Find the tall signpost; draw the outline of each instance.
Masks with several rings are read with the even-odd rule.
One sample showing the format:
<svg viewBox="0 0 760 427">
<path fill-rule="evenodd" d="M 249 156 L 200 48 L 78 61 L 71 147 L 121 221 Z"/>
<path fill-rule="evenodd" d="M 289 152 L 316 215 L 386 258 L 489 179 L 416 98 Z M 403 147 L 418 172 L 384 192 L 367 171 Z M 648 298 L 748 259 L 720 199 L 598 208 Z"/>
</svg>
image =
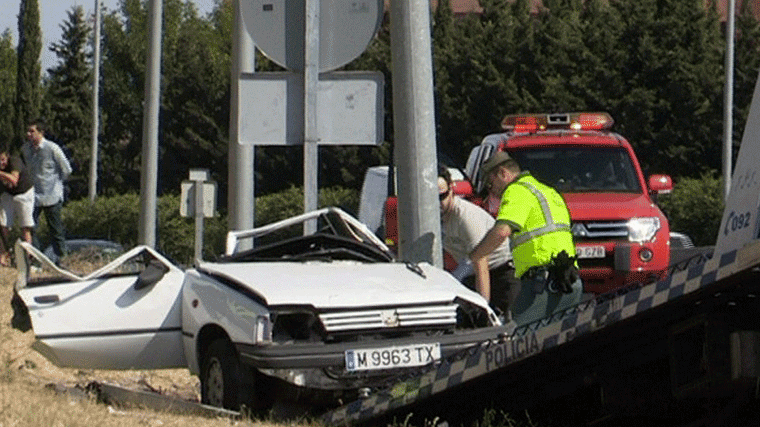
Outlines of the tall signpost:
<svg viewBox="0 0 760 427">
<path fill-rule="evenodd" d="M 253 41 L 260 50 L 276 63 L 290 71 L 283 73 L 260 73 L 241 76 L 239 103 L 239 140 L 241 144 L 268 145 L 304 144 L 304 210 L 309 211 L 317 208 L 318 181 L 317 166 L 318 146 L 326 144 L 378 144 L 382 141 L 383 89 L 382 75 L 378 73 L 350 73 L 330 72 L 353 60 L 365 50 L 379 28 L 383 11 L 383 0 L 339 0 L 331 1 L 305 0 L 287 0 L 279 2 L 268 0 L 241 0 L 244 21 Z M 346 135 L 340 128 L 344 127 L 365 128 L 361 135 L 369 137 L 361 141 L 354 134 Z M 316 224 L 310 223 L 305 226 L 305 233 L 315 231 Z"/>
<path fill-rule="evenodd" d="M 272 145 L 304 144 L 304 207 L 307 211 L 317 208 L 317 146 L 327 144 L 379 144 L 383 139 L 383 76 L 379 73 L 351 73 L 334 71 L 357 57 L 365 50 L 379 28 L 384 10 L 384 0 L 285 0 L 278 2 L 267 0 L 241 0 L 246 26 L 257 47 L 272 60 L 289 71 L 282 73 L 260 73 L 240 76 L 238 139 L 241 144 Z M 425 0 L 391 1 L 392 49 L 394 64 L 394 86 L 396 162 L 399 166 L 399 219 L 401 259 L 411 261 L 427 261 L 439 267 L 443 265 L 440 237 L 440 217 L 437 198 L 435 137 L 429 1 Z M 305 233 L 314 229 L 312 224 L 305 227 Z"/>
</svg>

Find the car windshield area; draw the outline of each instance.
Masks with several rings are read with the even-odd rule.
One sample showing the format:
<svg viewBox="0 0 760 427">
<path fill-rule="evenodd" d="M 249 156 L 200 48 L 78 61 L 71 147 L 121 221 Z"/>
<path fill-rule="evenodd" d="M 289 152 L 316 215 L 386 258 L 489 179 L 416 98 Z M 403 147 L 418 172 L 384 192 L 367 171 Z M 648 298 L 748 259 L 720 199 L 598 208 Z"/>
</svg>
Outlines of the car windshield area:
<svg viewBox="0 0 760 427">
<path fill-rule="evenodd" d="M 393 255 L 384 243 L 380 240 L 363 224 L 338 208 L 325 208 L 251 230 L 228 233 L 227 253 L 218 261 L 225 262 L 277 261 L 303 261 L 318 260 L 322 261 L 349 260 L 364 262 L 390 262 L 394 260 Z M 304 225 L 312 221 L 317 231 L 308 234 L 304 234 Z M 245 246 L 240 242 L 248 240 L 253 249 L 241 249 Z"/>
<path fill-rule="evenodd" d="M 631 159 L 624 148 L 556 147 L 542 147 L 519 150 L 509 150 L 510 155 L 515 158 L 523 170 L 528 170 L 538 180 L 552 186 L 561 192 L 607 192 L 642 193 L 642 188 Z"/>
</svg>

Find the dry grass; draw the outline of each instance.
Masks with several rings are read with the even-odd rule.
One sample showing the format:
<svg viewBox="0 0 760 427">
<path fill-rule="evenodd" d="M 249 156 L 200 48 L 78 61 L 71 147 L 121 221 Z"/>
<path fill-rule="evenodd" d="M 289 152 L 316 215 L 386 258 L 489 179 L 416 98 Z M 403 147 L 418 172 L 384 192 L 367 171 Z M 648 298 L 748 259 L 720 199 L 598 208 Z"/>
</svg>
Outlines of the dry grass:
<svg viewBox="0 0 760 427">
<path fill-rule="evenodd" d="M 239 426 L 276 427 L 284 424 L 220 417 L 204 417 L 134 408 L 113 407 L 97 402 L 95 398 L 84 393 L 68 393 L 60 391 L 83 389 L 91 382 L 107 383 L 144 390 L 148 388 L 189 400 L 198 400 L 198 379 L 183 369 L 147 371 L 107 371 L 58 368 L 30 348 L 34 338 L 33 331 L 21 332 L 10 326 L 12 311 L 10 303 L 16 273 L 13 269 L 0 267 L 0 427 L 24 426 L 184 426 L 188 424 L 206 426 Z"/>
</svg>

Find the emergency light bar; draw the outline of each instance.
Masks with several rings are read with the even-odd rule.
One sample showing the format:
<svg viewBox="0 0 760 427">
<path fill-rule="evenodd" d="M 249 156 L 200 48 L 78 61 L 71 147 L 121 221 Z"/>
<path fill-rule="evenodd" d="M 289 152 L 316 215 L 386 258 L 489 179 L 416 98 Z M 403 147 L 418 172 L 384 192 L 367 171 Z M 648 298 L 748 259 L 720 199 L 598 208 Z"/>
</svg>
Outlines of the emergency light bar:
<svg viewBox="0 0 760 427">
<path fill-rule="evenodd" d="M 601 130 L 611 128 L 614 122 L 611 116 L 605 112 L 583 112 L 581 113 L 534 114 L 520 115 L 509 115 L 504 118 L 501 123 L 502 129 L 509 131 L 520 132 L 532 132 L 544 130 L 551 128 L 563 128 L 575 130 Z"/>
</svg>

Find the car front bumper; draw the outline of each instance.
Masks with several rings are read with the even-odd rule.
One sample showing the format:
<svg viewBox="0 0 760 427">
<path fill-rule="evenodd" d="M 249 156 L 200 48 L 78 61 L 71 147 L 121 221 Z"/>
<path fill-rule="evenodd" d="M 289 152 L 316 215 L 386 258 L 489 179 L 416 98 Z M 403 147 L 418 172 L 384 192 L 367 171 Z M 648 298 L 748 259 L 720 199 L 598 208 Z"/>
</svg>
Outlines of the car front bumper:
<svg viewBox="0 0 760 427">
<path fill-rule="evenodd" d="M 488 327 L 446 334 L 425 336 L 413 336 L 395 339 L 385 339 L 344 342 L 332 344 L 318 343 L 255 344 L 241 343 L 236 343 L 236 347 L 243 363 L 257 369 L 297 369 L 320 368 L 345 368 L 345 351 L 369 348 L 378 348 L 419 344 L 440 343 L 441 357 L 445 358 L 454 354 L 485 342 L 509 335 L 514 329 L 513 325 L 500 326 Z"/>
</svg>

